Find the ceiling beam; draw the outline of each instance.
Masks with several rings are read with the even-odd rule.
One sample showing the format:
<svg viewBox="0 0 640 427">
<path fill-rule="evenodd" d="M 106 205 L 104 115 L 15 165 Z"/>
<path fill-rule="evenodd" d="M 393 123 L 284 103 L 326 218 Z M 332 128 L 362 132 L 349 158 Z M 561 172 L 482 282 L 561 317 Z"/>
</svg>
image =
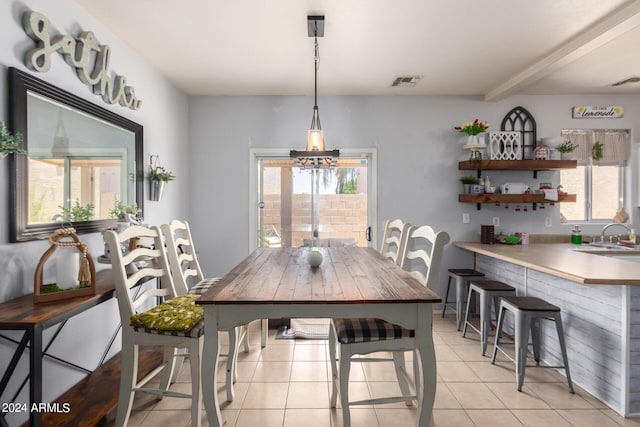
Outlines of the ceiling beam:
<svg viewBox="0 0 640 427">
<path fill-rule="evenodd" d="M 518 93 L 524 88 L 609 42 L 628 31 L 640 25 L 640 0 L 632 0 L 595 23 L 540 59 L 514 75 L 501 84 L 488 91 L 485 95 L 485 101 L 497 101 Z"/>
</svg>

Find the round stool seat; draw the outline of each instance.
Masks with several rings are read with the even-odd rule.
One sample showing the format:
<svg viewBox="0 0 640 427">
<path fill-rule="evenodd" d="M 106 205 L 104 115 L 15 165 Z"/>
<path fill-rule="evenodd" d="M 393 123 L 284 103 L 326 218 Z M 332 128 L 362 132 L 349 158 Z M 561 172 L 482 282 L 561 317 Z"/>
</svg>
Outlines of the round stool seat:
<svg viewBox="0 0 640 427">
<path fill-rule="evenodd" d="M 506 296 L 501 299 L 513 307 L 519 310 L 526 311 L 537 311 L 560 312 L 561 310 L 560 308 L 541 299 L 536 297 L 529 296 L 525 296 L 512 297 Z"/>
</svg>

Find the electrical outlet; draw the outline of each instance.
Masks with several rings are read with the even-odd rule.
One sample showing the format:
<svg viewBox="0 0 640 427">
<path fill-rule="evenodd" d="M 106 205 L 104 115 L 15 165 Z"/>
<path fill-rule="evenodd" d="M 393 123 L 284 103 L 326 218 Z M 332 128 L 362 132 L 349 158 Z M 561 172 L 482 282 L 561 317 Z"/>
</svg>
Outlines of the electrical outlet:
<svg viewBox="0 0 640 427">
<path fill-rule="evenodd" d="M 465 224 L 469 224 L 470 222 L 470 218 L 469 213 L 463 213 L 462 218 L 462 223 Z"/>
<path fill-rule="evenodd" d="M 500 218 L 498 217 L 493 217 L 493 224 L 495 227 L 499 227 L 500 225 Z"/>
<path fill-rule="evenodd" d="M 552 218 L 550 217 L 545 217 L 545 227 L 552 227 Z"/>
</svg>

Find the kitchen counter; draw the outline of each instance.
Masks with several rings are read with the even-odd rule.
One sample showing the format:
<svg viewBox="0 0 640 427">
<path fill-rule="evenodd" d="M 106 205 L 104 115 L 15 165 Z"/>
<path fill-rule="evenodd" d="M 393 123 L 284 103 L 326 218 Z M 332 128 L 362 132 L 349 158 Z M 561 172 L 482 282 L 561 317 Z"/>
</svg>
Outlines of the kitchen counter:
<svg viewBox="0 0 640 427">
<path fill-rule="evenodd" d="M 640 250 L 621 248 L 610 249 L 585 245 L 573 245 L 569 243 L 534 243 L 527 245 L 482 244 L 478 243 L 456 242 L 453 246 L 474 253 L 474 268 L 485 273 L 487 280 L 499 280 L 516 288 L 517 294 L 539 297 L 561 308 L 570 369 L 573 381 L 625 417 L 640 417 L 640 264 L 630 260 L 639 258 Z M 542 338 L 541 358 L 544 363 L 553 366 L 562 365 L 554 322 L 541 322 Z M 505 322 L 508 333 L 512 333 L 512 321 L 509 315 Z"/>
<path fill-rule="evenodd" d="M 640 269 L 637 263 L 624 260 L 622 256 L 640 255 L 640 250 L 634 249 L 609 249 L 586 245 L 577 245 L 560 243 L 544 244 L 515 245 L 497 244 L 492 245 L 469 242 L 455 242 L 454 246 L 479 254 L 545 273 L 579 283 L 588 284 L 640 285 Z"/>
</svg>

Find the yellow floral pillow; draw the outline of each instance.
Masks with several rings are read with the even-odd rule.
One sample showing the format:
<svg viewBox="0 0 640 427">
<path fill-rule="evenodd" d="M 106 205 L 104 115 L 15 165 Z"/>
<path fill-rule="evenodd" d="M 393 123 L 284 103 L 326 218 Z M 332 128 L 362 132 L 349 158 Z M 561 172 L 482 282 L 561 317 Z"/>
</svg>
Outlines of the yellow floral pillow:
<svg viewBox="0 0 640 427">
<path fill-rule="evenodd" d="M 204 316 L 202 308 L 194 303 L 201 295 L 186 295 L 173 298 L 146 311 L 132 316 L 130 326 L 162 331 L 189 331 L 202 320 Z"/>
</svg>

